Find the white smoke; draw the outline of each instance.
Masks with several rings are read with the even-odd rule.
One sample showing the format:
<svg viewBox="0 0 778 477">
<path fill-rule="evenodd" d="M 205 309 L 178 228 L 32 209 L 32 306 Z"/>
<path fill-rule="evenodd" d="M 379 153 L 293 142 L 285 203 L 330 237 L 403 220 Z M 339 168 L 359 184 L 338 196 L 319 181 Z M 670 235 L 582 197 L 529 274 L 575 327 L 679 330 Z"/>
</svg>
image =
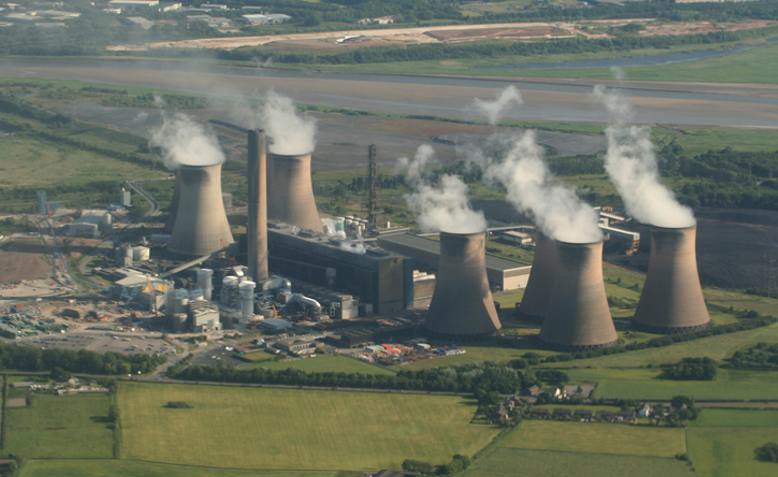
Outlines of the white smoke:
<svg viewBox="0 0 778 477">
<path fill-rule="evenodd" d="M 262 125 L 271 140 L 270 150 L 274 153 L 284 155 L 295 155 L 309 153 L 314 150 L 317 127 L 315 118 L 297 112 L 294 102 L 288 97 L 279 94 L 271 90 L 265 96 L 260 114 Z"/>
<path fill-rule="evenodd" d="M 500 120 L 504 114 L 512 104 L 518 106 L 523 104 L 523 99 L 518 89 L 514 86 L 510 85 L 497 94 L 494 100 L 483 100 L 479 98 L 475 98 L 472 104 L 472 108 L 487 119 L 490 125 L 496 125 Z"/>
<path fill-rule="evenodd" d="M 458 177 L 451 175 L 443 175 L 438 184 L 432 184 L 423 178 L 424 169 L 434 158 L 434 149 L 428 145 L 422 145 L 418 149 L 413 159 L 404 158 L 400 160 L 401 167 L 406 168 L 406 176 L 410 186 L 415 190 L 404 196 L 407 204 L 416 217 L 417 223 L 422 230 L 428 232 L 444 231 L 455 233 L 471 233 L 480 232 L 486 229 L 487 223 L 482 212 L 473 210 L 470 205 L 468 197 L 468 186 Z"/>
<path fill-rule="evenodd" d="M 168 113 L 162 110 L 162 124 L 159 128 L 152 131 L 150 142 L 153 146 L 160 147 L 163 151 L 163 158 L 165 166 L 170 170 L 174 170 L 183 165 L 196 166 L 204 166 L 224 163 L 225 158 L 217 138 L 213 131 L 196 122 L 188 116 L 182 113 Z"/>
<path fill-rule="evenodd" d="M 556 182 L 543 159 L 544 153 L 542 147 L 537 144 L 534 131 L 527 131 L 515 140 L 510 150 L 504 158 L 489 165 L 485 172 L 485 177 L 489 180 L 501 183 L 507 190 L 507 199 L 519 212 L 531 215 L 539 229 L 547 236 L 559 241 L 575 243 L 589 243 L 601 240 L 602 236 L 598 226 L 598 217 L 592 207 L 581 200 L 576 194 L 573 188 Z"/>
<path fill-rule="evenodd" d="M 687 227 L 696 224 L 691 209 L 679 203 L 672 192 L 661 183 L 654 146 L 651 140 L 651 128 L 632 125 L 634 115 L 631 104 L 624 96 L 598 85 L 594 89 L 594 95 L 606 108 L 609 114 L 609 125 L 606 129 L 608 145 L 605 161 L 605 169 L 616 187 L 625 204 L 626 211 L 640 222 L 662 227 L 675 228 Z"/>
</svg>

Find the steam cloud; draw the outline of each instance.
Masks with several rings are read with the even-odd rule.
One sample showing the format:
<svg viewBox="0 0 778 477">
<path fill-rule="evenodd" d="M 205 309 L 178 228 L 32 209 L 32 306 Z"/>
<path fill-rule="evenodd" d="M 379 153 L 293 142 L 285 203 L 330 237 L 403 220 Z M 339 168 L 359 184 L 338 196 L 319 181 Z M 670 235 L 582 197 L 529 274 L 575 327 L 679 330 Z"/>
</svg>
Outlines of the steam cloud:
<svg viewBox="0 0 778 477">
<path fill-rule="evenodd" d="M 556 182 L 543 159 L 544 150 L 537 144 L 534 131 L 530 130 L 518 137 L 505 157 L 488 165 L 485 174 L 486 179 L 502 183 L 507 190 L 507 200 L 520 212 L 529 214 L 533 217 L 537 227 L 550 238 L 561 241 L 575 243 L 589 243 L 601 240 L 602 236 L 598 226 L 598 217 L 592 207 L 581 200 L 572 188 Z"/>
<path fill-rule="evenodd" d="M 414 191 L 404 196 L 409 207 L 416 216 L 417 223 L 424 232 L 443 231 L 457 233 L 471 233 L 480 232 L 486 229 L 487 223 L 482 212 L 473 210 L 470 206 L 468 195 L 468 186 L 458 177 L 451 175 L 443 175 L 437 185 L 431 184 L 423 178 L 424 169 L 434 158 L 434 149 L 428 145 L 422 145 L 418 149 L 413 159 L 404 158 L 400 159 L 400 166 L 407 170 L 406 176 Z"/>
<path fill-rule="evenodd" d="M 483 100 L 479 98 L 475 98 L 472 104 L 472 108 L 487 119 L 490 125 L 497 124 L 505 112 L 512 104 L 519 105 L 523 104 L 523 99 L 519 91 L 515 86 L 512 85 L 507 87 L 497 94 L 494 100 Z"/>
<path fill-rule="evenodd" d="M 594 95 L 606 108 L 609 114 L 609 125 L 606 129 L 608 148 L 605 160 L 605 168 L 623 200 L 628 213 L 641 222 L 663 227 L 674 228 L 688 227 L 696 223 L 691 209 L 678 203 L 673 193 L 660 182 L 658 166 L 653 144 L 650 138 L 650 128 L 630 125 L 634 116 L 632 106 L 624 96 L 598 85 L 594 90 Z"/>
<path fill-rule="evenodd" d="M 173 171 L 183 165 L 196 166 L 206 166 L 224 163 L 225 158 L 215 134 L 183 113 L 169 114 L 162 110 L 162 126 L 152 132 L 150 142 L 153 146 L 160 147 L 163 151 L 164 166 Z"/>
<path fill-rule="evenodd" d="M 295 155 L 313 152 L 315 146 L 315 139 L 317 128 L 315 119 L 309 116 L 298 114 L 294 102 L 288 97 L 278 94 L 271 90 L 267 93 L 260 113 L 262 125 L 272 141 L 270 148 L 271 152 L 283 155 Z"/>
</svg>

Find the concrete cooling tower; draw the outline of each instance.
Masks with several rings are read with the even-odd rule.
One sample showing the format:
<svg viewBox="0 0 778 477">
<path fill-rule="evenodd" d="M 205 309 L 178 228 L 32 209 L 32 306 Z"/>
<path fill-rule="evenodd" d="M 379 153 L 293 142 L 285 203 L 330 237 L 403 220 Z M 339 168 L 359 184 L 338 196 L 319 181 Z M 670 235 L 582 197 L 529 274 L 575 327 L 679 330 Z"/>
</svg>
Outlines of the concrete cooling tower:
<svg viewBox="0 0 778 477">
<path fill-rule="evenodd" d="M 651 233 L 651 249 L 646 280 L 633 322 L 637 327 L 652 331 L 673 333 L 687 331 L 708 326 L 710 318 L 703 296 L 698 273 L 696 257 L 696 225 L 685 228 L 669 228 L 653 227 Z"/>
<path fill-rule="evenodd" d="M 268 261 L 267 210 L 267 148 L 266 137 L 263 131 L 251 129 L 248 133 L 248 206 L 247 234 L 249 274 L 255 282 L 261 284 L 269 279 Z"/>
<path fill-rule="evenodd" d="M 180 180 L 176 171 L 175 187 L 173 196 L 166 221 L 163 231 L 167 234 L 171 234 L 173 230 L 175 222 L 180 195 Z"/>
<path fill-rule="evenodd" d="M 556 261 L 556 243 L 539 232 L 536 236 L 536 246 L 530 276 L 519 307 L 520 314 L 526 317 L 540 319 L 545 317 L 554 282 Z"/>
<path fill-rule="evenodd" d="M 315 203 L 311 175 L 311 154 L 293 155 L 295 156 L 273 154 L 269 155 L 268 168 L 268 219 L 283 222 L 302 228 L 321 231 L 322 227 L 320 217 Z"/>
<path fill-rule="evenodd" d="M 502 326 L 497 314 L 490 289 L 485 266 L 485 232 L 481 232 L 465 234 L 440 232 L 440 254 L 436 285 L 424 325 L 426 329 L 434 334 L 446 336 L 471 336 L 495 334 Z"/>
<path fill-rule="evenodd" d="M 578 244 L 579 243 L 556 242 L 557 248 L 555 278 L 547 311 L 540 335 L 541 340 L 553 347 L 572 350 L 582 350 L 609 346 L 615 344 L 617 336 L 607 300 L 604 284 L 602 259 L 603 243 L 599 242 Z"/>
<path fill-rule="evenodd" d="M 205 166 L 196 166 L 182 165 L 178 170 L 180 193 L 175 222 L 168 248 L 171 252 L 191 256 L 204 256 L 228 246 L 233 240 L 223 203 L 221 185 L 221 164 Z"/>
</svg>

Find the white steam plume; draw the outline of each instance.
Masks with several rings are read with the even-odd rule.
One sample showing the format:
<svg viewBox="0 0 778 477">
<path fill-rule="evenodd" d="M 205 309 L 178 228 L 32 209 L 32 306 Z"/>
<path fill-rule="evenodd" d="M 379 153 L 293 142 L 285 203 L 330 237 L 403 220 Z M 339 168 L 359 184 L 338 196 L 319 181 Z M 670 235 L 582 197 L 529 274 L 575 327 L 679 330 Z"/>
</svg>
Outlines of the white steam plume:
<svg viewBox="0 0 778 477">
<path fill-rule="evenodd" d="M 429 145 L 422 145 L 418 149 L 413 159 L 404 158 L 400 160 L 401 167 L 407 169 L 406 176 L 414 191 L 404 196 L 409 207 L 416 216 L 417 225 L 425 232 L 442 231 L 457 233 L 471 233 L 480 232 L 486 229 L 487 223 L 482 212 L 473 210 L 470 205 L 468 197 L 468 187 L 459 177 L 451 175 L 443 175 L 438 184 L 431 184 L 423 178 L 424 167 L 433 159 L 434 151 Z"/>
<path fill-rule="evenodd" d="M 305 115 L 298 114 L 294 102 L 288 97 L 279 94 L 271 90 L 265 96 L 261 111 L 261 122 L 266 132 L 271 138 L 270 150 L 274 153 L 284 155 L 295 155 L 309 153 L 314 150 L 317 127 L 315 118 Z"/>
<path fill-rule="evenodd" d="M 696 223 L 691 209 L 679 203 L 672 192 L 661 183 L 654 146 L 650 137 L 650 128 L 631 125 L 633 114 L 632 106 L 624 96 L 598 85 L 594 89 L 594 95 L 606 108 L 609 114 L 609 125 L 606 129 L 608 147 L 605 159 L 605 169 L 616 187 L 625 204 L 626 211 L 640 222 L 662 227 L 674 228 L 689 227 Z"/>
<path fill-rule="evenodd" d="M 514 86 L 510 85 L 497 94 L 494 100 L 483 100 L 479 98 L 475 98 L 472 104 L 472 108 L 479 114 L 485 117 L 488 121 L 490 125 L 496 125 L 500 120 L 508 108 L 513 104 L 518 106 L 523 104 L 523 99 L 518 89 Z"/>
<path fill-rule="evenodd" d="M 188 116 L 182 113 L 169 114 L 162 110 L 162 126 L 152 131 L 150 142 L 153 146 L 160 147 L 163 151 L 163 158 L 165 166 L 170 170 L 174 170 L 183 165 L 196 166 L 204 166 L 224 163 L 225 158 L 215 134 L 211 130 L 196 122 Z"/>
<path fill-rule="evenodd" d="M 598 226 L 598 217 L 592 207 L 581 200 L 572 188 L 556 182 L 543 159 L 543 149 L 537 144 L 534 131 L 527 131 L 515 140 L 510 150 L 503 159 L 488 166 L 485 175 L 487 179 L 501 183 L 507 190 L 507 199 L 519 212 L 531 215 L 539 229 L 550 238 L 561 241 L 575 243 L 589 243 L 601 240 L 602 236 Z"/>
</svg>

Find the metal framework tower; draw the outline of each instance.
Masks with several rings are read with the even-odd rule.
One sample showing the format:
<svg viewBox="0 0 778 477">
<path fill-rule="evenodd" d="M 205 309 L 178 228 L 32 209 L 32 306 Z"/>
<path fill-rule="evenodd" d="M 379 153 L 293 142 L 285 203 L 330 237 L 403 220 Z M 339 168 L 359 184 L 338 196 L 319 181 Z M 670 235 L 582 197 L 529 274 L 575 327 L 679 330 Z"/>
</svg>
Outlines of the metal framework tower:
<svg viewBox="0 0 778 477">
<path fill-rule="evenodd" d="M 377 186 L 378 176 L 377 153 L 377 148 L 375 144 L 371 144 L 368 148 L 368 230 L 368 235 L 377 235 L 378 230 L 377 217 Z"/>
</svg>

